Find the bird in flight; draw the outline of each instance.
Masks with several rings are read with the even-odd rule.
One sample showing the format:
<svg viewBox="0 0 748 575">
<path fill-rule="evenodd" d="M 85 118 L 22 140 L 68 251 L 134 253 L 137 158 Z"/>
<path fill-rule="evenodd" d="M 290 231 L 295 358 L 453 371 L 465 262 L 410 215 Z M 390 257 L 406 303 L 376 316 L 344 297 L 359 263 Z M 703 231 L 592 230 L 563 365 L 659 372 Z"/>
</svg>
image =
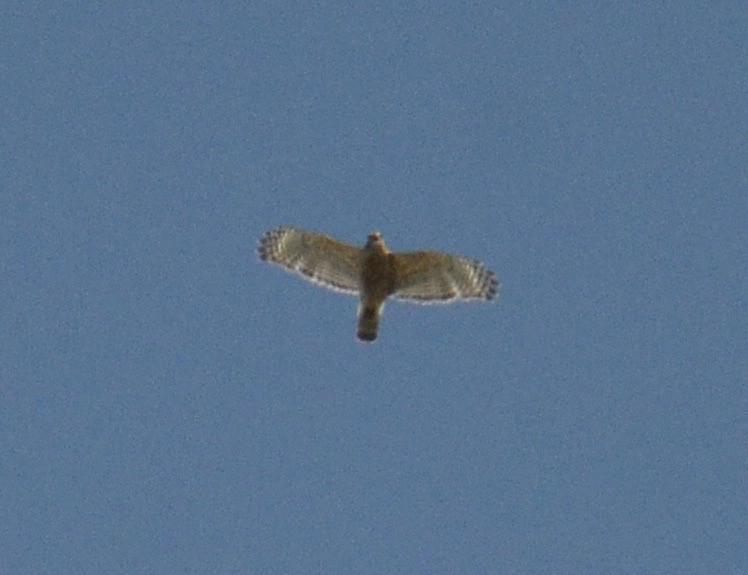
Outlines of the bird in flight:
<svg viewBox="0 0 748 575">
<path fill-rule="evenodd" d="M 478 260 L 432 251 L 397 253 L 388 250 L 380 233 L 370 233 L 364 248 L 344 243 L 323 234 L 290 227 L 279 227 L 268 232 L 261 238 L 258 250 L 261 260 L 278 264 L 317 284 L 360 297 L 357 334 L 360 340 L 370 342 L 377 338 L 380 317 L 386 300 L 390 296 L 396 299 L 426 304 L 437 303 L 449 303 L 462 300 L 491 300 L 497 296 L 499 283 L 493 273 Z"/>
</svg>

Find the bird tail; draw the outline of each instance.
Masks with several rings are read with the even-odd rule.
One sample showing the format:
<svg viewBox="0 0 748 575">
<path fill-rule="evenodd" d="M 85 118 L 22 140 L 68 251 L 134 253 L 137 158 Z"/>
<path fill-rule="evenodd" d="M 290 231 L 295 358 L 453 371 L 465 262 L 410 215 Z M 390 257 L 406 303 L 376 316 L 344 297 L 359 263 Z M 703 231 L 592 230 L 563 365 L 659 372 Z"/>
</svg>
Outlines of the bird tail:
<svg viewBox="0 0 748 575">
<path fill-rule="evenodd" d="M 357 335 L 360 340 L 369 342 L 374 341 L 377 337 L 380 317 L 383 305 L 363 305 L 359 307 L 358 322 L 358 326 Z"/>
</svg>

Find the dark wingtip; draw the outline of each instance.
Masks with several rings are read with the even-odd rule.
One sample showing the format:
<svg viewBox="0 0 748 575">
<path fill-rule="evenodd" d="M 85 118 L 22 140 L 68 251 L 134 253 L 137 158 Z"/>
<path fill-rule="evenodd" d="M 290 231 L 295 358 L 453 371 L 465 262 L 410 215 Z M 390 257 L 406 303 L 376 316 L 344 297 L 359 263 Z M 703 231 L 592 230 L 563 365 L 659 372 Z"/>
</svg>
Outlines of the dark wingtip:
<svg viewBox="0 0 748 575">
<path fill-rule="evenodd" d="M 498 284 L 497 286 L 493 286 L 490 290 L 487 295 L 487 300 L 495 300 L 498 296 Z"/>
<path fill-rule="evenodd" d="M 487 292 L 487 299 L 490 300 L 495 299 L 498 295 L 500 283 L 493 275 Z"/>
<path fill-rule="evenodd" d="M 261 237 L 257 251 L 260 260 L 267 261 L 271 259 L 272 241 L 274 237 L 278 234 L 279 229 L 274 229 L 267 232 Z"/>
<path fill-rule="evenodd" d="M 369 343 L 374 341 L 378 338 L 376 333 L 366 333 L 360 332 L 356 335 L 360 341 Z"/>
</svg>

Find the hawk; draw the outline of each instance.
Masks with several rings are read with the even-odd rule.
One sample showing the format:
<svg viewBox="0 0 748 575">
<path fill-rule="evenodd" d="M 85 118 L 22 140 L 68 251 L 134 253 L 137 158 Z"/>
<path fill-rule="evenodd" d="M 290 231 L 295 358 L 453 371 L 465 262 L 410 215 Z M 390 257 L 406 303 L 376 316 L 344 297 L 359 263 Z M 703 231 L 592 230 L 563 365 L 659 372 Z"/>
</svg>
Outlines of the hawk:
<svg viewBox="0 0 748 575">
<path fill-rule="evenodd" d="M 490 300 L 496 297 L 499 284 L 493 273 L 478 260 L 431 251 L 420 251 L 404 253 L 393 253 L 388 250 L 380 233 L 376 232 L 370 234 L 363 248 L 341 242 L 326 235 L 291 227 L 280 227 L 266 233 L 260 241 L 258 252 L 261 260 L 279 264 L 311 281 L 332 289 L 360 296 L 357 337 L 361 340 L 371 342 L 377 338 L 379 321 L 387 297 L 426 304 L 435 303 L 448 303 L 461 300 Z"/>
</svg>

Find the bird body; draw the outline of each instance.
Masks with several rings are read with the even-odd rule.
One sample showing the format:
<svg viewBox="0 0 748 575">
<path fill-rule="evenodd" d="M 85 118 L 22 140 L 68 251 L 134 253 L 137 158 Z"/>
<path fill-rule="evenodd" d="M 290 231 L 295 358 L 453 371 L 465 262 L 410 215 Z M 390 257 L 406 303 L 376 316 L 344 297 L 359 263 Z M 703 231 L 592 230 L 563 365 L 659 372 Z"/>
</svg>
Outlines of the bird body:
<svg viewBox="0 0 748 575">
<path fill-rule="evenodd" d="M 385 245 L 379 233 L 371 233 L 368 238 L 367 243 L 362 252 L 360 290 L 361 288 L 361 299 L 358 316 L 358 338 L 363 341 L 374 341 L 377 336 L 379 321 L 386 298 L 394 292 L 395 288 L 394 258 Z"/>
</svg>

